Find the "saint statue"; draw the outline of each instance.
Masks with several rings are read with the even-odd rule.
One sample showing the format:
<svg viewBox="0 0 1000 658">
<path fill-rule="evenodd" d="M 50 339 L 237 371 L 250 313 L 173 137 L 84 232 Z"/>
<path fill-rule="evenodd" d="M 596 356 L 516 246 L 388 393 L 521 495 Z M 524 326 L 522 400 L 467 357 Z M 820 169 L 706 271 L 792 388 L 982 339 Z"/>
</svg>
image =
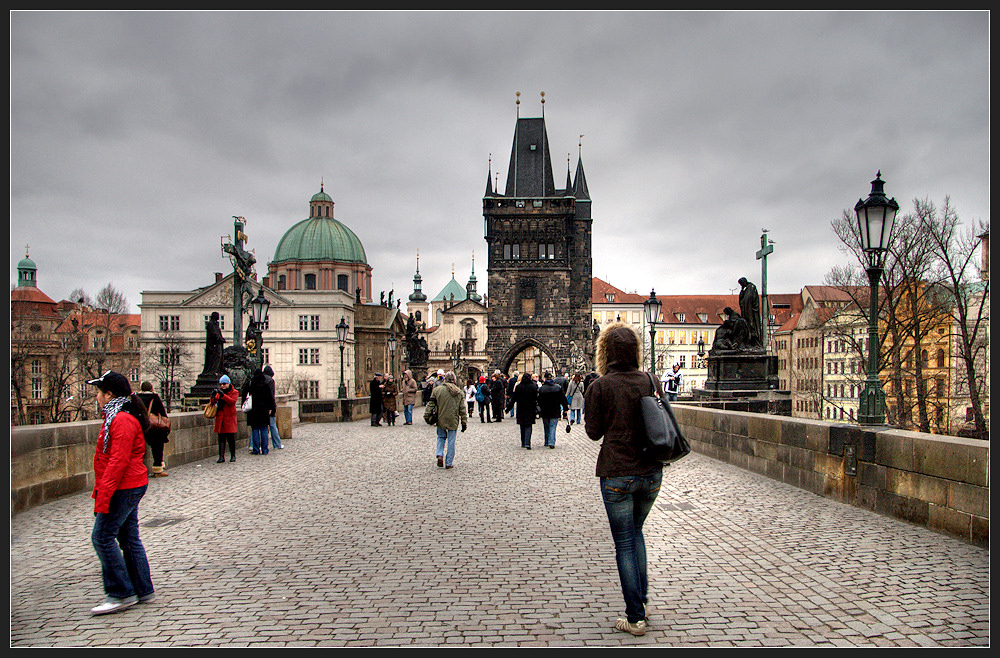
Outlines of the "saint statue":
<svg viewBox="0 0 1000 658">
<path fill-rule="evenodd" d="M 749 345 L 756 347 L 763 347 L 762 321 L 760 309 L 760 300 L 756 285 L 742 277 L 737 282 L 742 286 L 739 295 L 739 302 L 741 314 L 748 324 L 749 334 Z"/>
<path fill-rule="evenodd" d="M 206 324 L 206 334 L 205 361 L 203 373 L 212 374 L 216 374 L 222 372 L 223 357 L 223 350 L 225 342 L 220 326 L 219 321 L 220 316 L 218 312 L 213 312 Z"/>
<path fill-rule="evenodd" d="M 711 350 L 713 352 L 742 350 L 753 346 L 750 342 L 750 330 L 747 321 L 730 307 L 726 307 L 723 312 L 728 317 L 716 331 Z"/>
</svg>

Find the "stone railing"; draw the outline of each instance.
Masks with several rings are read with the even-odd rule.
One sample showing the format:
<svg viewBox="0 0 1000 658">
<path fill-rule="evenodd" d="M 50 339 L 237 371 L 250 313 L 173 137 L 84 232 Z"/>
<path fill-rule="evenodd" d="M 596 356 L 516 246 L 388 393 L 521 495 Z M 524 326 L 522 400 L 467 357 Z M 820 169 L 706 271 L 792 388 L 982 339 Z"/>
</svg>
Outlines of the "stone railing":
<svg viewBox="0 0 1000 658">
<path fill-rule="evenodd" d="M 981 546 L 989 543 L 989 442 L 885 428 L 873 428 L 778 416 L 703 408 L 677 403 L 673 407 L 680 426 L 696 452 L 842 502 L 931 528 Z"/>
</svg>

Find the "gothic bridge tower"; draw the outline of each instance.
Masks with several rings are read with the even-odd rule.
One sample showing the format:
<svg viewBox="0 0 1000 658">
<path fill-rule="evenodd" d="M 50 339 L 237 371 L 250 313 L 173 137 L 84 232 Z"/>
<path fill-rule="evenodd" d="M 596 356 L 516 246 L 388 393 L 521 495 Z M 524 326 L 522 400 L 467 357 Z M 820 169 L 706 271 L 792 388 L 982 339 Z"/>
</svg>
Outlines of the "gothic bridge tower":
<svg viewBox="0 0 1000 658">
<path fill-rule="evenodd" d="M 580 156 L 572 181 L 567 160 L 566 186 L 561 190 L 555 187 L 544 117 L 544 93 L 542 118 L 517 118 L 504 194 L 494 188 L 488 174 L 483 206 L 488 257 L 488 288 L 490 296 L 487 353 L 491 367 L 509 373 L 515 369 L 543 374 L 540 370 L 550 368 L 559 373 L 588 370 L 593 365 L 592 300 L 591 202 Z"/>
</svg>

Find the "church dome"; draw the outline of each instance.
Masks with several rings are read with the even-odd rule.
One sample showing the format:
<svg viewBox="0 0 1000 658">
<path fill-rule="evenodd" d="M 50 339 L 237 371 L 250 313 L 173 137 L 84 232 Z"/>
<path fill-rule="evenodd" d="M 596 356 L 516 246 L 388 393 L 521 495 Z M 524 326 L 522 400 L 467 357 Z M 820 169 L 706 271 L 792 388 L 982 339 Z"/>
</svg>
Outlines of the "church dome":
<svg viewBox="0 0 1000 658">
<path fill-rule="evenodd" d="M 292 226 L 279 241 L 275 251 L 274 262 L 303 261 L 331 261 L 367 264 L 365 250 L 359 239 L 350 229 L 331 217 L 313 217 L 301 221 Z"/>
<path fill-rule="evenodd" d="M 310 217 L 295 224 L 281 237 L 276 248 L 273 263 L 313 261 L 367 264 L 366 254 L 362 243 L 353 231 L 333 217 L 333 200 L 323 189 L 321 184 L 321 190 L 310 199 Z"/>
</svg>

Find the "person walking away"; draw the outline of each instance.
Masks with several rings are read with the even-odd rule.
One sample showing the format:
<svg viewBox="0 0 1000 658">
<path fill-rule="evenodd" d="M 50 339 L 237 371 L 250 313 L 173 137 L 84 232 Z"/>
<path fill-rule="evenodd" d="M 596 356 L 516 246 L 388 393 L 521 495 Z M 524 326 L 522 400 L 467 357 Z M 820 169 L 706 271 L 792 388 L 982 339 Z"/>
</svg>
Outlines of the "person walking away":
<svg viewBox="0 0 1000 658">
<path fill-rule="evenodd" d="M 510 401 L 513 395 L 513 391 L 519 381 L 519 373 L 515 370 L 512 376 L 507 381 L 506 393 L 507 401 L 507 409 L 512 419 L 515 415 L 515 409 Z"/>
<path fill-rule="evenodd" d="M 476 385 L 473 379 L 471 377 L 467 380 L 464 392 L 465 390 L 465 399 L 468 409 L 468 415 L 471 419 L 475 409 L 475 405 Z"/>
<path fill-rule="evenodd" d="M 148 418 L 142 401 L 132 393 L 130 384 L 122 374 L 109 370 L 100 377 L 86 382 L 97 387 L 97 400 L 104 420 L 98 435 L 94 459 L 95 482 L 92 496 L 94 500 L 94 521 L 91 540 L 101 565 L 103 585 L 106 597 L 103 603 L 91 609 L 93 616 L 115 613 L 141 602 L 145 603 L 154 600 L 154 590 L 147 556 L 139 535 L 139 504 L 148 487 L 148 475 L 144 461 L 146 447 L 143 426 L 148 426 Z"/>
<path fill-rule="evenodd" d="M 411 370 L 406 369 L 403 374 L 403 378 L 400 385 L 400 399 L 403 407 L 404 419 L 404 425 L 412 425 L 412 413 L 416 398 L 417 393 L 419 389 L 419 385 L 413 377 Z"/>
<path fill-rule="evenodd" d="M 567 390 L 567 401 L 569 405 L 569 425 L 576 424 L 580 426 L 584 407 L 585 396 L 583 380 L 580 374 L 576 373 L 568 385 Z"/>
<path fill-rule="evenodd" d="M 272 446 L 278 449 L 283 449 L 283 447 L 277 427 L 276 413 L 270 417 L 269 430 L 270 441 Z M 273 368 L 269 365 L 266 365 L 263 370 L 264 375 L 272 396 L 276 400 L 276 387 Z"/>
<path fill-rule="evenodd" d="M 214 431 L 218 437 L 219 458 L 216 463 L 224 463 L 226 446 L 228 445 L 230 454 L 230 462 L 235 462 L 235 441 L 237 430 L 237 406 L 239 399 L 239 391 L 232 386 L 230 376 L 222 375 L 219 380 L 219 388 L 215 390 L 209 401 L 217 406 L 217 411 L 214 422 Z"/>
<path fill-rule="evenodd" d="M 668 401 L 676 401 L 678 393 L 682 386 L 682 374 L 679 370 L 679 364 L 674 363 L 672 371 L 668 371 L 663 377 L 662 381 L 666 390 Z"/>
<path fill-rule="evenodd" d="M 371 416 L 371 426 L 376 427 L 381 426 L 380 420 L 383 410 L 382 391 L 384 387 L 381 373 L 376 373 L 369 385 L 370 393 L 370 402 L 369 409 Z"/>
<path fill-rule="evenodd" d="M 493 422 L 502 422 L 504 414 L 504 410 L 506 393 L 506 380 L 502 375 L 498 369 L 492 377 L 490 386 L 491 400 L 493 418 Z"/>
<path fill-rule="evenodd" d="M 645 608 L 648 590 L 646 545 L 643 534 L 643 525 L 661 487 L 662 465 L 657 461 L 642 457 L 641 437 L 637 436 L 635 425 L 641 396 L 655 394 L 662 395 L 660 388 L 648 374 L 639 370 L 641 359 L 641 340 L 631 325 L 619 322 L 607 325 L 598 337 L 595 362 L 600 377 L 592 382 L 586 392 L 586 410 L 585 429 L 588 436 L 595 441 L 603 439 L 596 463 L 596 470 L 615 548 L 617 567 L 625 605 L 625 616 L 617 619 L 613 628 L 635 635 L 643 635 L 648 627 Z"/>
<path fill-rule="evenodd" d="M 387 375 L 385 385 L 383 389 L 383 403 L 384 415 L 387 425 L 394 426 L 397 413 L 397 403 L 398 387 L 394 379 L 391 375 Z"/>
<path fill-rule="evenodd" d="M 543 384 L 538 388 L 537 405 L 541 416 L 544 433 L 544 445 L 549 448 L 555 449 L 556 431 L 561 415 L 568 407 L 564 390 L 553 378 L 551 373 L 545 372 L 543 378 Z"/>
<path fill-rule="evenodd" d="M 457 430 L 460 426 L 462 432 L 466 432 L 468 419 L 467 406 L 464 402 L 464 392 L 459 388 L 454 372 L 449 371 L 445 374 L 443 382 L 439 384 L 433 389 L 430 400 L 425 409 L 425 420 L 429 419 L 432 413 L 437 413 L 437 437 L 436 456 L 437 466 L 447 469 L 453 468 L 456 445 Z"/>
<path fill-rule="evenodd" d="M 249 383 L 247 395 L 251 398 L 251 407 L 246 413 L 247 424 L 251 427 L 251 440 L 252 454 L 260 454 L 265 455 L 269 454 L 268 445 L 268 431 L 271 416 L 275 415 L 276 409 L 274 398 L 264 378 L 263 372 L 259 369 L 255 369 Z"/>
<path fill-rule="evenodd" d="M 168 436 L 170 432 L 170 427 L 163 429 L 150 426 L 144 433 L 146 443 L 150 446 L 152 461 L 152 476 L 157 478 L 169 476 L 163 464 L 164 443 L 169 442 Z M 159 395 L 155 393 L 151 382 L 143 381 L 140 386 L 140 391 L 138 395 L 149 415 L 168 417 L 166 409 Z"/>
<path fill-rule="evenodd" d="M 476 400 L 478 406 L 481 423 L 491 423 L 491 393 L 490 386 L 485 376 L 480 376 L 477 387 Z"/>
<path fill-rule="evenodd" d="M 560 387 L 562 391 L 564 398 L 567 394 L 568 384 L 570 380 L 567 372 L 565 376 L 559 376 L 558 372 L 553 379 L 554 383 Z M 567 412 L 568 411 L 564 410 L 561 415 L 562 419 L 567 419 Z"/>
<path fill-rule="evenodd" d="M 508 401 L 508 411 L 514 410 L 516 414 L 516 421 L 520 428 L 521 442 L 521 447 L 530 450 L 532 429 L 536 418 L 538 388 L 527 371 L 522 375 L 519 383 L 513 387 L 513 391 Z"/>
</svg>

